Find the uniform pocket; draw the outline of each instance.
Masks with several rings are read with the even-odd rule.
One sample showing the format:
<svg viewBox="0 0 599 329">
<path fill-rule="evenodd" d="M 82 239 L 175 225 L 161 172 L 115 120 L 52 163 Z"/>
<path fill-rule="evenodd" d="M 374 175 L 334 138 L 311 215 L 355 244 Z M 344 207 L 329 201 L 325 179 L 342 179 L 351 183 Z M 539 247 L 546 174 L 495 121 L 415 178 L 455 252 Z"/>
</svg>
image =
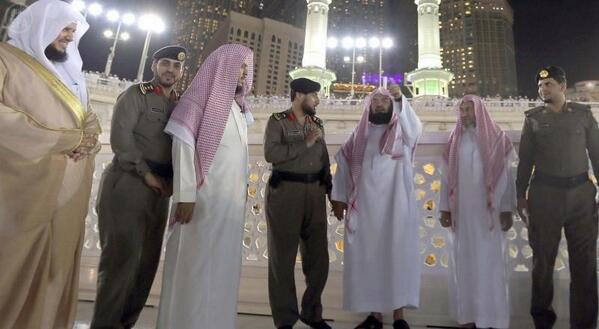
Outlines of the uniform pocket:
<svg viewBox="0 0 599 329">
<path fill-rule="evenodd" d="M 163 123 L 167 121 L 168 117 L 165 110 L 152 108 L 146 111 L 145 112 L 144 117 L 145 117 L 147 121 L 159 123 Z"/>
<path fill-rule="evenodd" d="M 551 123 L 541 122 L 540 124 L 539 122 L 539 127 L 537 133 L 542 136 L 545 136 L 550 135 L 553 133 L 554 129 L 553 125 Z"/>
<path fill-rule="evenodd" d="M 286 143 L 289 144 L 293 144 L 297 143 L 304 142 L 304 139 L 302 135 L 300 135 L 294 136 L 296 135 L 291 136 L 287 135 L 285 138 Z"/>
</svg>

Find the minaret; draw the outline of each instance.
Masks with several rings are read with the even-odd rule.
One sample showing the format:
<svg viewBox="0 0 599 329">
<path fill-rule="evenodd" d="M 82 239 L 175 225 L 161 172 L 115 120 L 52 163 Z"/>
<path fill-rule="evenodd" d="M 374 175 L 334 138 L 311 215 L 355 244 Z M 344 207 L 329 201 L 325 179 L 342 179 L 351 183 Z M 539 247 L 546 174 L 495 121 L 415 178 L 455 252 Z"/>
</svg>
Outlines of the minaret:
<svg viewBox="0 0 599 329">
<path fill-rule="evenodd" d="M 427 95 L 442 96 L 448 97 L 448 86 L 454 75 L 442 67 L 440 44 L 439 7 L 441 0 L 415 0 L 418 12 L 418 41 L 419 53 L 418 68 L 407 74 L 407 82 L 411 83 L 411 88 L 414 96 L 423 96 Z"/>
<path fill-rule="evenodd" d="M 289 73 L 293 79 L 300 78 L 307 78 L 319 82 L 323 88 L 323 92 L 328 95 L 330 91 L 330 84 L 337 79 L 334 72 L 326 69 L 327 30 L 329 6 L 333 0 L 307 0 L 307 13 L 305 33 L 304 54 L 303 53 L 302 67 L 294 70 Z"/>
</svg>

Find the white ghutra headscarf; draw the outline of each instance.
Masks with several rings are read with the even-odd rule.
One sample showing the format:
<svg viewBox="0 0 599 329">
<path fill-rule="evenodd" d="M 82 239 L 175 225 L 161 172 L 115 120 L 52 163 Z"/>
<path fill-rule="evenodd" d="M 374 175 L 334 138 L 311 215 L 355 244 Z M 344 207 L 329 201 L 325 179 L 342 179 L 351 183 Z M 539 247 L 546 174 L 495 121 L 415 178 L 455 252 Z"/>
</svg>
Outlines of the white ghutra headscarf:
<svg viewBox="0 0 599 329">
<path fill-rule="evenodd" d="M 31 5 L 14 19 L 8 30 L 9 39 L 8 43 L 22 50 L 34 58 L 63 82 L 80 100 L 84 108 L 87 108 L 88 100 L 85 79 L 82 69 L 82 60 L 78 49 L 79 41 L 89 28 L 88 24 L 85 19 L 71 4 L 58 0 L 39 0 Z M 73 23 L 78 24 L 73 42 L 70 42 L 66 50 L 68 57 L 66 61 L 61 63 L 50 61 L 45 54 L 45 50 L 59 35 L 63 29 Z"/>
</svg>

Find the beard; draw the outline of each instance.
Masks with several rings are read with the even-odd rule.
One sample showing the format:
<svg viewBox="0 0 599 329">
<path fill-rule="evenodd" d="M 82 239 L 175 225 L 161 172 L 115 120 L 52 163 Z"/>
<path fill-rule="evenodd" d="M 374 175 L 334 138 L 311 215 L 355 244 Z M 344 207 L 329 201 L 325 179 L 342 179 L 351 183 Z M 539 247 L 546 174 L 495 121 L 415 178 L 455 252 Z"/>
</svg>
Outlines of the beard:
<svg viewBox="0 0 599 329">
<path fill-rule="evenodd" d="M 389 123 L 392 116 L 392 111 L 387 111 L 389 112 L 384 112 L 372 113 L 372 111 L 369 115 L 369 120 L 372 124 L 379 125 L 387 124 Z"/>
<path fill-rule="evenodd" d="M 390 122 L 393 112 L 393 105 L 391 102 L 390 108 L 385 112 L 374 112 L 371 110 L 369 114 L 369 122 L 376 125 L 380 125 L 387 124 Z"/>
<path fill-rule="evenodd" d="M 177 75 L 171 72 L 166 71 L 160 72 L 157 70 L 153 70 L 153 81 L 155 81 L 163 87 L 166 88 L 170 88 L 175 85 L 177 84 L 180 79 Z"/>
<path fill-rule="evenodd" d="M 164 87 L 169 88 L 176 84 L 179 81 L 175 79 L 170 79 L 170 81 L 167 79 L 163 79 L 159 77 L 158 76 L 158 81 L 160 85 Z"/>
<path fill-rule="evenodd" d="M 68 55 L 65 50 L 64 52 L 58 50 L 51 44 L 47 46 L 44 52 L 46 57 L 51 61 L 61 63 L 65 62 L 68 58 Z"/>
<path fill-rule="evenodd" d="M 476 127 L 476 123 L 472 121 L 468 120 L 462 120 L 462 124 L 464 129 L 474 128 Z"/>
<path fill-rule="evenodd" d="M 305 100 L 303 101 L 301 106 L 302 108 L 302 110 L 306 115 L 313 116 L 316 114 L 315 108 L 314 107 L 307 104 Z"/>
</svg>

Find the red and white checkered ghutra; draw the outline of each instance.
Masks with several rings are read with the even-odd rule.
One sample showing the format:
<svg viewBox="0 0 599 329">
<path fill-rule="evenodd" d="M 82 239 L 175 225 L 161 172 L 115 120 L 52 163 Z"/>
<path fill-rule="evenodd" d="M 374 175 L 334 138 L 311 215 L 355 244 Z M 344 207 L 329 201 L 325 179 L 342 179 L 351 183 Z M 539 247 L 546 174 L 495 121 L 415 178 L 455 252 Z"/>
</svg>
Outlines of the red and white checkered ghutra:
<svg viewBox="0 0 599 329">
<path fill-rule="evenodd" d="M 220 47 L 206 58 L 188 89 L 184 92 L 164 131 L 195 147 L 197 188 L 201 188 L 220 144 L 233 102 L 237 102 L 243 112 L 249 113 L 251 109 L 245 100 L 245 96 L 251 91 L 253 76 L 253 52 L 247 47 L 237 44 L 227 44 Z M 247 76 L 241 92 L 236 93 L 241 69 L 244 62 L 247 66 Z"/>
</svg>

